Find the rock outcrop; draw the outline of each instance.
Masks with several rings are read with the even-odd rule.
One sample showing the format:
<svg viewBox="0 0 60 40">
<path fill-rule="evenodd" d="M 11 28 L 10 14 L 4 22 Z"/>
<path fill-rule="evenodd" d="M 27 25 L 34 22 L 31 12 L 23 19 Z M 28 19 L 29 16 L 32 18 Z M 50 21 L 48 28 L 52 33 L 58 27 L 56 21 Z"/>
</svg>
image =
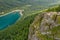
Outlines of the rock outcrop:
<svg viewBox="0 0 60 40">
<path fill-rule="evenodd" d="M 59 26 L 60 26 L 60 19 L 59 21 L 60 16 L 60 12 L 44 12 L 46 13 L 42 13 L 36 16 L 34 21 L 30 26 L 29 31 L 28 40 L 55 40 L 55 38 L 54 34 L 53 36 L 52 34 L 53 34 L 51 30 L 56 27 Z M 56 40 L 60 40 L 59 38 L 57 39 Z M 58 37 L 57 35 L 56 37 Z"/>
</svg>

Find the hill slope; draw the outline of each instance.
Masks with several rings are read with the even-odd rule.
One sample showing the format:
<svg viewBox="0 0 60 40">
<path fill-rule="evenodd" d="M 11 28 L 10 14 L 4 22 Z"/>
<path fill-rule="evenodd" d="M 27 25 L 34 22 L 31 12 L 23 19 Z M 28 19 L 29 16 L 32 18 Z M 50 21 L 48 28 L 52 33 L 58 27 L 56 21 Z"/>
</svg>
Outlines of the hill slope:
<svg viewBox="0 0 60 40">
<path fill-rule="evenodd" d="M 30 24 L 32 24 L 32 22 L 35 24 L 33 21 L 34 19 L 37 15 L 37 14 L 41 14 L 39 13 L 41 12 L 37 13 L 33 15 L 28 16 L 25 18 L 20 20 L 15 24 L 5 29 L 0 31 L 0 40 L 4 40 L 2 39 L 7 40 L 28 40 L 28 36 Z M 40 22 L 38 19 L 40 19 L 40 15 L 37 20 L 35 20 L 39 22 L 36 23 Z M 60 8 L 60 6 L 56 8 L 56 9 Z M 46 35 L 45 37 L 41 36 L 43 37 L 41 38 L 46 38 Z M 34 26 L 33 24 L 31 27 Z M 55 8 L 51 9 L 54 10 L 54 9 Z M 38 25 L 37 24 L 37 26 L 38 26 Z M 33 32 L 34 32 L 34 31 L 33 30 Z M 39 35 L 39 34 L 38 33 L 38 35 Z"/>
<path fill-rule="evenodd" d="M 36 10 L 41 9 L 41 5 L 43 9 L 44 8 L 47 8 L 48 6 L 52 6 L 57 4 L 60 4 L 59 1 L 60 3 L 60 0 L 49 0 L 51 1 L 47 0 L 0 0 L 0 12 L 4 12 L 6 9 L 7 11 L 11 9 L 15 9 L 17 6 L 18 8 L 25 7 L 27 5 L 31 5 L 32 7 L 28 9 L 31 9 L 34 10 L 32 9 Z M 28 11 L 28 10 L 27 9 L 27 11 Z"/>
<path fill-rule="evenodd" d="M 49 12 L 44 11 L 46 12 L 42 12 L 42 13 L 37 15 L 35 18 L 35 19 L 31 25 L 30 24 L 29 33 L 28 40 L 60 40 L 60 31 L 59 33 L 60 29 L 60 6 L 59 6 L 55 8 L 50 8 L 47 10 Z"/>
</svg>

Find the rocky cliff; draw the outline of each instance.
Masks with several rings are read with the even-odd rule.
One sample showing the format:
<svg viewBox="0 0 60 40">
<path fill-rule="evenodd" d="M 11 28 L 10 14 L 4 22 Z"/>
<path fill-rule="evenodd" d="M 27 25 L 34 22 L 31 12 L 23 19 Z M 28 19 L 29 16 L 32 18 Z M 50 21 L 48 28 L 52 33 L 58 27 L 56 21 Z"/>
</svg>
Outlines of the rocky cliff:
<svg viewBox="0 0 60 40">
<path fill-rule="evenodd" d="M 38 14 L 35 18 L 34 22 L 30 25 L 29 31 L 28 40 L 60 40 L 60 31 L 59 33 L 60 29 L 60 12 L 43 12 L 45 13 Z"/>
</svg>

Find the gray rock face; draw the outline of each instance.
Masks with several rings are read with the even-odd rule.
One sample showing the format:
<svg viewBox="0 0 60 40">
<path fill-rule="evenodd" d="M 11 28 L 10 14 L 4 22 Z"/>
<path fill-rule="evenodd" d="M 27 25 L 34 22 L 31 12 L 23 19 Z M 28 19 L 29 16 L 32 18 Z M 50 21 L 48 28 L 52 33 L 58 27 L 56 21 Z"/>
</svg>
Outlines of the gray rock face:
<svg viewBox="0 0 60 40">
<path fill-rule="evenodd" d="M 48 30 L 51 30 L 53 28 L 57 26 L 60 25 L 60 24 L 57 24 L 57 22 L 56 21 L 54 21 L 54 19 L 52 19 L 53 15 L 57 15 L 57 16 L 60 15 L 60 12 L 57 13 L 57 12 L 49 12 L 49 13 L 43 13 L 38 15 L 38 16 L 35 18 L 34 22 L 31 25 L 29 29 L 29 35 L 28 35 L 28 40 L 45 40 L 43 38 L 41 38 L 41 35 L 47 35 L 48 37 L 51 37 L 51 36 L 49 36 L 49 34 L 52 34 L 51 31 L 48 31 Z M 40 35 L 40 37 L 38 37 Z M 57 17 L 56 18 L 57 19 Z M 54 18 L 55 18 L 55 17 Z M 37 35 L 38 35 L 38 36 Z"/>
</svg>

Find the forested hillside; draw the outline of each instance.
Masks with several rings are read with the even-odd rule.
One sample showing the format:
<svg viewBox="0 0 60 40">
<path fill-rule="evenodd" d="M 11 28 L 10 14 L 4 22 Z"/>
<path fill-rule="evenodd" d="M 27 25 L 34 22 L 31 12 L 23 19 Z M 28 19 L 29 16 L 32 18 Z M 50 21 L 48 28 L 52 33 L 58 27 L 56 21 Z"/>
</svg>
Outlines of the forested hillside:
<svg viewBox="0 0 60 40">
<path fill-rule="evenodd" d="M 12 11 L 14 9 L 21 9 L 31 12 L 32 9 L 32 11 L 36 10 L 40 10 L 46 8 L 50 6 L 55 6 L 53 5 L 59 4 L 59 2 L 60 0 L 0 0 L 0 12 L 8 12 L 9 10 Z M 26 13 L 27 13 L 27 12 L 26 11 Z"/>
<path fill-rule="evenodd" d="M 30 15 L 25 18 L 20 20 L 15 24 L 5 29 L 0 31 L 0 40 L 28 40 L 29 28 L 31 24 L 32 24 L 35 19 L 35 18 L 37 15 L 38 14 L 39 16 L 40 13 L 41 12 L 34 14 L 35 15 Z M 57 9 L 60 8 L 60 6 L 56 7 L 58 8 L 53 8 L 48 10 L 57 10 L 58 11 Z M 46 36 L 42 37 L 44 36 L 41 37 L 46 39 Z M 37 18 L 36 22 L 38 20 Z M 49 12 L 50 12 L 51 11 L 49 11 Z M 43 13 L 43 12 L 42 11 L 42 13 Z M 31 27 L 32 27 L 32 26 L 31 25 Z M 38 35 L 39 35 L 39 34 L 38 33 Z M 59 35 L 60 35 L 60 34 L 59 33 Z"/>
<path fill-rule="evenodd" d="M 60 4 L 59 6 L 51 8 L 50 8 L 46 10 L 40 14 L 38 14 L 35 18 L 35 19 L 31 25 L 30 26 L 29 31 L 28 40 L 60 40 L 60 31 L 59 33 L 60 29 Z"/>
<path fill-rule="evenodd" d="M 56 12 L 56 13 L 59 13 L 60 12 L 60 5 L 59 5 L 60 4 L 60 0 L 0 0 L 0 15 L 3 15 L 10 12 L 15 10 L 24 10 L 23 13 L 22 12 L 23 16 L 21 16 L 21 18 L 18 19 L 18 21 L 15 24 L 12 25 L 8 25 L 8 27 L 2 30 L 0 30 L 0 40 L 29 40 L 32 39 L 33 40 L 35 38 L 37 39 L 35 36 L 35 31 L 37 33 L 38 39 L 39 40 L 40 37 L 42 40 L 55 40 L 55 36 L 56 38 L 60 38 L 60 32 L 59 31 L 60 31 L 60 25 L 56 27 L 56 26 L 53 25 L 54 26 L 54 28 L 50 29 L 50 26 L 49 23 L 46 23 L 46 25 L 45 26 L 48 25 L 49 26 L 49 30 L 46 31 L 51 31 L 53 34 L 50 35 L 42 35 L 44 33 L 40 34 L 41 32 L 40 31 L 41 29 L 38 28 L 40 27 L 40 24 L 43 24 L 41 23 L 42 19 L 44 20 L 43 18 L 43 15 L 44 17 L 48 17 L 48 16 L 44 16 L 45 15 L 44 13 L 46 12 L 48 12 L 46 15 L 47 15 L 47 14 L 50 15 L 50 14 L 48 14 L 49 12 Z M 53 15 L 52 20 L 54 20 L 55 22 L 53 24 L 56 23 L 56 17 L 57 17 L 57 23 L 60 24 L 60 16 L 58 16 L 58 17 L 56 16 L 57 14 L 56 15 Z M 35 28 L 38 30 L 36 31 Z M 43 21 L 44 22 L 47 20 Z M 28 37 L 30 36 L 31 38 Z M 57 6 L 56 8 L 55 6 Z M 55 35 L 55 33 L 57 34 Z M 51 35 L 53 36 L 51 37 Z M 34 37 L 32 38 L 32 36 Z M 50 22 L 50 21 L 47 21 Z M 36 28 L 37 25 L 37 28 Z M 52 7 L 54 7 L 52 8 Z M 46 10 L 46 9 L 48 9 Z M 45 28 L 43 27 L 43 28 Z M 41 19 L 41 20 L 40 20 Z M 34 27 L 35 27 L 35 28 Z M 33 34 L 33 35 L 32 34 Z M 32 36 L 31 36 L 32 35 Z"/>
</svg>

